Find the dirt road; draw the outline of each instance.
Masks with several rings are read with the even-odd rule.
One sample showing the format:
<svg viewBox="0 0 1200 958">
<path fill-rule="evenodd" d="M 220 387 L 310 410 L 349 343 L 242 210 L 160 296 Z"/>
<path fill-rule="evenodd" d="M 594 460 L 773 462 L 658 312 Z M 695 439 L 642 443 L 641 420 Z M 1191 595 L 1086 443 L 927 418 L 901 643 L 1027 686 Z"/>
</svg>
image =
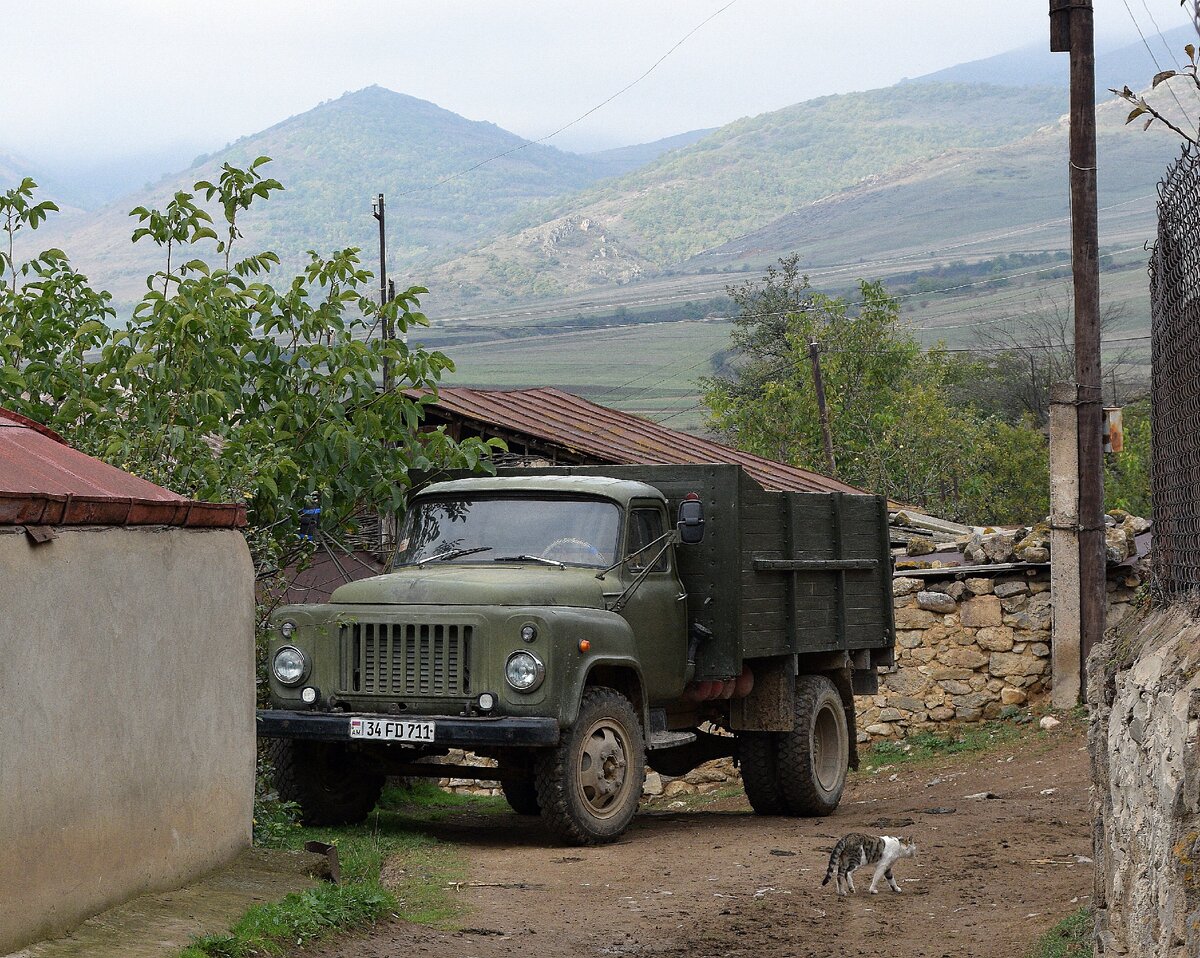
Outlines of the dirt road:
<svg viewBox="0 0 1200 958">
<path fill-rule="evenodd" d="M 1087 756 L 1082 734 L 1065 725 L 1050 733 L 1033 733 L 1019 745 L 854 775 L 839 811 L 829 819 L 796 820 L 754 817 L 740 794 L 697 809 L 647 808 L 617 845 L 575 850 L 552 845 L 536 819 L 465 813 L 433 826 L 440 838 L 462 844 L 471 863 L 462 931 L 441 932 L 396 921 L 295 955 L 307 958 L 377 958 L 414 955 L 450 958 L 506 956 L 798 956 L 879 956 L 893 958 L 1023 958 L 1042 931 L 1089 900 L 1091 885 L 1091 851 L 1087 804 Z M 858 872 L 857 895 L 839 901 L 831 886 L 819 887 L 833 842 L 847 831 L 912 835 L 921 854 L 894 869 L 904 893 L 869 894 L 870 869 Z M 994 799 L 965 797 L 982 792 L 995 793 Z"/>
</svg>

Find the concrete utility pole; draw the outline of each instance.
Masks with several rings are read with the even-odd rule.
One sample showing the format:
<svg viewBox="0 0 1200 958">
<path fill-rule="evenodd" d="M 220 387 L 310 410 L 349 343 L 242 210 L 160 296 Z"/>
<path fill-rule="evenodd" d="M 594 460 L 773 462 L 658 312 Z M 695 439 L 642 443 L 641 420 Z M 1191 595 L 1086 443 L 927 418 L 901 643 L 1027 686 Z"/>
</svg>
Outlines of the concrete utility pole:
<svg viewBox="0 0 1200 958">
<path fill-rule="evenodd" d="M 829 417 L 819 359 L 820 347 L 817 341 L 814 337 L 809 344 L 809 353 L 812 367 L 812 371 L 827 469 L 831 477 L 836 477 L 836 466 Z"/>
<path fill-rule="evenodd" d="M 1054 642 L 1054 704 L 1073 704 L 1086 690 L 1086 659 L 1093 645 L 1104 637 L 1106 593 L 1102 439 L 1102 420 L 1095 110 L 1095 69 L 1093 8 L 1091 0 L 1050 0 L 1050 50 L 1070 53 L 1070 177 L 1075 333 L 1075 379 L 1072 396 L 1057 392 L 1057 405 L 1075 405 L 1077 505 L 1073 515 L 1054 515 L 1055 533 L 1072 532 L 1078 537 L 1077 609 L 1067 607 L 1072 589 L 1059 589 L 1059 576 L 1055 576 L 1055 621 L 1065 623 L 1074 618 L 1078 623 L 1078 682 L 1071 683 L 1058 670 L 1062 656 L 1057 627 Z M 1062 492 L 1062 476 L 1053 470 L 1071 457 L 1052 455 L 1052 489 L 1056 483 Z M 1068 690 L 1073 691 L 1071 703 L 1064 702 Z M 1057 555 L 1052 544 L 1052 559 L 1057 565 Z"/>
</svg>

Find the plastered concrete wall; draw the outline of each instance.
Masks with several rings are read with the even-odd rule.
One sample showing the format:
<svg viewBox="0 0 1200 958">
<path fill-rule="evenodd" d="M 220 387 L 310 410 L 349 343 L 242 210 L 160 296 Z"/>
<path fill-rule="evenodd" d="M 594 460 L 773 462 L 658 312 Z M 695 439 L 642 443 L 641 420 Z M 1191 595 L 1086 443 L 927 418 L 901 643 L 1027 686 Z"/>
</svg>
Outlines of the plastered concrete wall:
<svg viewBox="0 0 1200 958">
<path fill-rule="evenodd" d="M 1107 633 L 1106 641 L 1093 650 L 1088 669 L 1089 739 L 1093 776 L 1096 942 L 1097 958 L 1194 958 L 1200 954 L 1200 622 L 1182 608 L 1151 612 L 1144 620 L 1133 617 Z"/>
<path fill-rule="evenodd" d="M 175 887 L 229 860 L 250 843 L 255 759 L 252 568 L 243 536 L 230 530 L 108 528 L 61 530 L 53 541 L 34 547 L 22 532 L 0 531 L 0 952 L 67 929 L 88 916 L 139 893 Z"/>
</svg>

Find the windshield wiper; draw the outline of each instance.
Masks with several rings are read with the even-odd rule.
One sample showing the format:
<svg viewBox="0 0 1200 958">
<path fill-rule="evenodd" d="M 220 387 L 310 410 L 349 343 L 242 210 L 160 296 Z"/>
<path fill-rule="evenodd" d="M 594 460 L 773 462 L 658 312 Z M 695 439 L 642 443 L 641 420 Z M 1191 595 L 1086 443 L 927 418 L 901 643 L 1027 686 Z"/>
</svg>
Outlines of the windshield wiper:
<svg viewBox="0 0 1200 958">
<path fill-rule="evenodd" d="M 493 547 L 487 546 L 469 548 L 458 548 L 452 549 L 408 563 L 402 565 L 414 565 L 419 567 L 426 563 L 434 561 L 447 561 L 464 556 L 487 551 L 491 551 Z"/>
<path fill-rule="evenodd" d="M 561 568 L 565 568 L 565 563 L 547 558 L 542 556 L 527 554 L 522 554 L 511 556 L 497 557 L 492 560 L 497 562 L 508 561 L 533 561 Z"/>
</svg>

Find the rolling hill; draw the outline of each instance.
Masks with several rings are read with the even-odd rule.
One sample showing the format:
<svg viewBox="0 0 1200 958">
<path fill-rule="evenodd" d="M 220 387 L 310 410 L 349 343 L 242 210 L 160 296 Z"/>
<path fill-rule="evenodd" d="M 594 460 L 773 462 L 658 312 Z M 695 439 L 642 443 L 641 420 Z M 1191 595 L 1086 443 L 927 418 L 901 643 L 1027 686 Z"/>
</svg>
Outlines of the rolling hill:
<svg viewBox="0 0 1200 958">
<path fill-rule="evenodd" d="M 178 189 L 190 189 L 195 180 L 215 177 L 222 163 L 243 164 L 262 154 L 274 158 L 266 173 L 282 181 L 287 189 L 245 218 L 245 248 L 264 247 L 279 251 L 286 267 L 295 267 L 308 249 L 328 250 L 348 246 L 363 247 L 371 261 L 377 241 L 377 226 L 371 214 L 371 200 L 381 191 L 388 197 L 389 266 L 402 282 L 414 275 L 411 267 L 433 255 L 494 234 L 518 211 L 533 201 L 576 191 L 594 181 L 604 163 L 531 143 L 490 123 L 469 121 L 434 104 L 375 86 L 324 103 L 197 161 L 191 168 L 92 214 L 60 218 L 37 238 L 66 248 L 83 270 L 113 291 L 118 302 L 126 304 L 139 293 L 145 274 L 159 262 L 155 251 L 143 245 L 131 246 L 128 210 L 137 205 L 159 206 Z M 499 154 L 508 154 L 457 178 L 454 174 Z"/>
<path fill-rule="evenodd" d="M 1050 88 L 1012 89 L 991 86 L 923 83 L 820 98 L 724 126 L 690 146 L 668 153 L 627 176 L 605 181 L 568 198 L 543 204 L 541 220 L 430 271 L 427 284 L 447 303 L 464 304 L 502 290 L 511 296 L 564 293 L 635 280 L 678 264 L 703 251 L 765 226 L 787 212 L 861 183 L 957 149 L 998 146 L 1021 138 L 1058 118 L 1063 108 L 1062 91 Z"/>
</svg>

